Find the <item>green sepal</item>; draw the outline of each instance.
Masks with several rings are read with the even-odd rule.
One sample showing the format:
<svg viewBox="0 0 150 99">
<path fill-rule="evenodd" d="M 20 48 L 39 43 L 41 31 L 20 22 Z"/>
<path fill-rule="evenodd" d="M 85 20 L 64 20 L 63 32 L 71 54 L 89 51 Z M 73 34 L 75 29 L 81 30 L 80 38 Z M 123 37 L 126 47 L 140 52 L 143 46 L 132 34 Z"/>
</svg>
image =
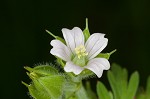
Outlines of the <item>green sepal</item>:
<svg viewBox="0 0 150 99">
<path fill-rule="evenodd" d="M 78 81 L 85 79 L 92 77 L 92 78 L 97 76 L 94 75 L 96 74 L 91 71 L 87 69 L 84 69 L 76 78 L 80 80 Z"/>
<path fill-rule="evenodd" d="M 39 76 L 44 76 L 51 75 L 58 74 L 58 70 L 55 68 L 49 65 L 39 65 L 41 66 L 37 66 L 33 68 L 25 66 L 24 68 L 30 72 L 31 73 L 33 73 Z"/>
<path fill-rule="evenodd" d="M 46 94 L 45 91 L 39 90 L 35 87 L 33 83 L 29 85 L 25 84 L 27 83 L 22 82 L 22 84 L 26 85 L 27 89 L 28 87 L 29 93 L 34 99 L 51 99 L 50 95 Z"/>
<path fill-rule="evenodd" d="M 64 80 L 63 76 L 59 75 L 54 75 L 56 76 L 49 76 L 41 77 L 37 79 L 33 79 L 32 82 L 33 80 L 32 84 L 28 85 L 29 86 L 25 85 L 28 87 L 30 95 L 34 98 L 37 99 L 61 99 L 63 92 L 62 92 L 64 84 Z"/>
<path fill-rule="evenodd" d="M 86 58 L 85 57 L 81 57 L 79 60 L 78 56 L 75 56 L 73 60 L 72 60 L 74 64 L 78 65 L 79 66 L 84 67 L 86 64 Z"/>
<path fill-rule="evenodd" d="M 56 75 L 54 76 L 50 76 L 38 78 L 40 79 L 38 80 L 41 84 L 42 86 L 43 84 L 43 87 L 47 93 L 51 96 L 52 99 L 60 99 L 62 97 L 63 91 L 64 81 L 65 83 L 64 78 L 62 75 Z"/>
<path fill-rule="evenodd" d="M 65 66 L 65 62 L 60 58 L 56 56 L 55 55 L 56 59 L 57 57 L 56 62 L 63 67 Z"/>
<path fill-rule="evenodd" d="M 29 92 L 32 97 L 36 99 L 61 99 L 63 95 L 63 88 L 65 84 L 65 79 L 64 75 L 58 73 L 58 70 L 51 66 L 39 65 L 41 66 L 37 66 L 33 68 L 27 67 L 24 68 L 30 72 L 27 72 L 27 74 L 31 79 L 32 81 L 30 85 L 26 84 L 27 83 L 21 82 L 27 87 L 28 87 Z"/>
<path fill-rule="evenodd" d="M 102 82 L 98 82 L 97 85 L 96 90 L 97 88 L 98 99 L 112 99 L 110 94 L 107 89 Z"/>
<path fill-rule="evenodd" d="M 65 40 L 62 38 L 58 36 L 56 36 L 49 31 L 47 29 L 46 32 L 56 39 L 61 41 L 62 43 L 66 44 Z"/>
<path fill-rule="evenodd" d="M 112 54 L 117 51 L 116 49 L 114 50 L 109 53 L 101 53 L 96 56 L 96 57 L 100 58 L 104 58 L 109 59 Z"/>
<path fill-rule="evenodd" d="M 90 34 L 88 26 L 88 19 L 86 17 L 86 26 L 83 32 L 85 40 L 86 43 L 87 40 L 90 36 Z"/>
</svg>

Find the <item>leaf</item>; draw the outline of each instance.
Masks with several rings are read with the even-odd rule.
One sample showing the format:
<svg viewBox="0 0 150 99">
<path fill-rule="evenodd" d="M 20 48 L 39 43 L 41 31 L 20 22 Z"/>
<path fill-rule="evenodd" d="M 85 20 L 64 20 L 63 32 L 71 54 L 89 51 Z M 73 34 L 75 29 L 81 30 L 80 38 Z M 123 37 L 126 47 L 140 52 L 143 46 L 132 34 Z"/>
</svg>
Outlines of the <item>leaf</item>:
<svg viewBox="0 0 150 99">
<path fill-rule="evenodd" d="M 146 91 L 146 99 L 150 99 L 150 75 L 147 80 Z"/>
<path fill-rule="evenodd" d="M 83 32 L 85 40 L 86 43 L 87 40 L 90 36 L 90 34 L 88 26 L 88 19 L 86 17 L 86 26 Z"/>
<path fill-rule="evenodd" d="M 83 86 L 82 84 L 81 84 L 78 91 L 75 93 L 76 98 L 79 99 L 89 99 L 89 98 L 86 91 Z"/>
<path fill-rule="evenodd" d="M 113 71 L 108 71 L 107 74 L 108 79 L 111 87 L 114 94 L 114 99 L 121 99 L 119 92 L 118 86 L 114 76 L 112 72 Z"/>
<path fill-rule="evenodd" d="M 134 72 L 131 76 L 129 82 L 127 91 L 127 95 L 128 99 L 134 99 L 135 95 L 136 94 L 139 83 L 139 76 L 138 72 Z"/>
<path fill-rule="evenodd" d="M 122 68 L 118 65 L 116 64 L 112 64 L 112 70 L 111 70 L 114 75 L 116 82 L 116 88 L 120 96 L 120 99 L 126 99 L 127 97 L 126 98 L 127 90 L 127 83 L 128 75 L 127 70 Z"/>
<path fill-rule="evenodd" d="M 140 88 L 137 93 L 136 98 L 137 99 L 150 99 L 150 75 L 147 80 L 146 89 L 146 91 L 143 90 L 143 88 Z"/>
<path fill-rule="evenodd" d="M 99 82 L 98 81 L 97 85 L 96 89 L 97 87 L 97 92 L 99 99 L 111 99 L 111 97 L 108 91 L 104 85 L 103 83 Z"/>
<path fill-rule="evenodd" d="M 66 81 L 65 85 L 64 86 L 64 90 L 63 88 L 64 91 L 65 99 L 70 99 L 73 95 L 74 97 L 74 94 L 77 89 L 77 84 L 69 81 Z"/>
<path fill-rule="evenodd" d="M 146 90 L 147 94 L 150 94 L 150 75 L 147 80 Z"/>
<path fill-rule="evenodd" d="M 87 81 L 86 84 L 86 88 L 87 94 L 89 98 L 90 99 L 97 99 L 96 94 L 92 91 L 91 86 L 89 81 Z"/>
<path fill-rule="evenodd" d="M 113 95 L 111 91 L 109 91 L 110 99 L 113 99 Z"/>
<path fill-rule="evenodd" d="M 97 57 L 109 59 L 111 55 L 117 51 L 116 49 L 114 50 L 109 53 L 101 53 L 96 56 Z"/>
</svg>

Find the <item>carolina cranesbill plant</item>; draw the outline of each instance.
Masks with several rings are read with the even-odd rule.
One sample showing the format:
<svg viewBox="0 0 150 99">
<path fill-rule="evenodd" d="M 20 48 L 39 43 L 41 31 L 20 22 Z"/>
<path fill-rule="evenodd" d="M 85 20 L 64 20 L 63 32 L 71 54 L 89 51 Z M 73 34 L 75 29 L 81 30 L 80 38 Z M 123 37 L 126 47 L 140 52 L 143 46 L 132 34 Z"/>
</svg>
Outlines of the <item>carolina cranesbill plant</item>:
<svg viewBox="0 0 150 99">
<path fill-rule="evenodd" d="M 115 52 L 116 50 L 113 51 L 109 53 L 101 53 L 103 49 L 107 46 L 108 42 L 108 39 L 104 37 L 106 35 L 102 33 L 93 33 L 91 36 L 88 27 L 88 22 L 86 18 L 86 27 L 84 31 L 82 31 L 79 27 L 75 27 L 72 29 L 63 28 L 62 31 L 64 39 L 60 37 L 56 36 L 47 30 L 46 30 L 49 34 L 55 38 L 55 39 L 50 42 L 53 48 L 50 51 L 51 54 L 55 56 L 60 67 L 64 70 L 63 72 L 58 69 L 58 66 L 54 66 L 50 64 L 43 64 L 45 65 L 40 64 L 40 65 L 33 68 L 28 67 L 24 67 L 30 72 L 27 73 L 29 77 L 30 77 L 32 81 L 29 85 L 23 82 L 23 84 L 27 86 L 29 90 L 30 95 L 34 98 L 37 99 L 89 99 L 89 98 L 82 84 L 82 80 L 86 78 L 92 77 L 96 74 L 99 79 L 102 76 L 103 70 L 107 70 L 110 68 L 110 64 L 108 60 L 111 54 Z"/>
</svg>

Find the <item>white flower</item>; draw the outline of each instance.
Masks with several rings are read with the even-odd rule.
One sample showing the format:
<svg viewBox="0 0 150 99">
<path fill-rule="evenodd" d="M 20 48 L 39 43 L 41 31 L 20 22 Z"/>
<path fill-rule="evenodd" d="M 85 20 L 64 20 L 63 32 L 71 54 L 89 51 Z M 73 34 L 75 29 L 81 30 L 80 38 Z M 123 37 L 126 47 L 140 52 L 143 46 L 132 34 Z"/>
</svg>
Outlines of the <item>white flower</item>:
<svg viewBox="0 0 150 99">
<path fill-rule="evenodd" d="M 108 60 L 104 58 L 94 58 L 107 46 L 108 40 L 108 39 L 103 37 L 106 34 L 96 33 L 92 34 L 85 43 L 84 41 L 84 37 L 83 33 L 81 29 L 77 27 L 75 27 L 71 30 L 64 28 L 62 30 L 63 36 L 66 42 L 66 46 L 65 44 L 58 40 L 53 40 L 52 39 L 51 44 L 53 47 L 50 52 L 51 54 L 56 56 L 66 61 L 66 66 L 65 64 L 64 70 L 67 72 L 72 72 L 77 75 L 81 73 L 84 69 L 88 69 L 94 72 L 99 78 L 102 76 L 103 70 L 107 70 L 110 68 L 110 64 Z"/>
</svg>

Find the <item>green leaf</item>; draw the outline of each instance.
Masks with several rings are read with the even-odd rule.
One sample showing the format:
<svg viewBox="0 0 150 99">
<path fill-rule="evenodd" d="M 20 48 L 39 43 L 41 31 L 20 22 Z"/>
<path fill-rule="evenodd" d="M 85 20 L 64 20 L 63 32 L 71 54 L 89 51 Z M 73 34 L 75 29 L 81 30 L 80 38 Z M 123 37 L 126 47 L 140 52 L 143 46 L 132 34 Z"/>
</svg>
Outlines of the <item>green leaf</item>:
<svg viewBox="0 0 150 99">
<path fill-rule="evenodd" d="M 126 99 L 127 97 L 126 98 L 127 92 L 127 85 L 128 75 L 127 70 L 122 68 L 118 65 L 116 64 L 112 64 L 112 71 L 116 81 L 116 86 L 117 84 L 116 88 L 120 96 L 120 99 Z"/>
<path fill-rule="evenodd" d="M 87 81 L 86 84 L 86 88 L 87 94 L 89 98 L 90 99 L 97 99 L 96 94 L 92 91 L 91 86 L 89 81 Z"/>
<path fill-rule="evenodd" d="M 113 71 L 108 71 L 107 74 L 108 79 L 111 87 L 114 95 L 114 99 L 121 99 L 121 97 L 119 93 L 120 90 L 118 88 L 117 82 L 113 73 L 111 72 Z"/>
<path fill-rule="evenodd" d="M 82 84 L 81 84 L 78 90 L 75 94 L 75 95 L 77 99 L 89 99 L 89 98 L 86 91 L 83 86 Z"/>
<path fill-rule="evenodd" d="M 147 80 L 146 91 L 146 99 L 150 99 L 150 75 Z"/>
<path fill-rule="evenodd" d="M 99 99 L 111 99 L 111 97 L 108 91 L 104 85 L 103 83 L 99 82 L 98 81 L 97 85 L 96 89 L 97 87 L 97 92 Z"/>
<path fill-rule="evenodd" d="M 128 74 L 126 69 L 122 68 L 118 65 L 113 63 L 112 65 L 111 72 L 112 74 L 109 75 L 113 75 L 113 78 L 108 78 L 114 80 L 113 82 L 115 82 L 114 86 L 112 83 L 111 85 L 112 81 L 109 80 L 111 86 L 113 90 L 113 92 L 115 95 L 115 97 L 120 97 L 118 98 L 120 99 L 126 99 L 127 97 L 127 86 Z M 115 98 L 115 99 L 119 99 L 117 98 Z"/>
<path fill-rule="evenodd" d="M 134 99 L 135 95 L 136 94 L 139 83 L 139 76 L 138 72 L 134 72 L 131 76 L 129 82 L 127 91 L 127 95 L 128 99 Z"/>
<path fill-rule="evenodd" d="M 56 39 L 61 41 L 62 43 L 66 44 L 65 40 L 62 38 L 58 36 L 56 36 L 49 31 L 47 29 L 46 32 Z"/>
<path fill-rule="evenodd" d="M 146 95 L 142 93 L 140 95 L 136 96 L 136 99 L 150 99 L 150 98 L 146 98 Z"/>
<path fill-rule="evenodd" d="M 113 96 L 112 92 L 110 91 L 109 90 L 110 99 L 114 99 Z"/>
<path fill-rule="evenodd" d="M 85 40 L 86 43 L 87 40 L 90 36 L 90 34 L 88 26 L 88 19 L 86 17 L 86 26 L 83 32 Z"/>
<path fill-rule="evenodd" d="M 76 85 L 78 84 L 68 81 L 66 81 L 65 85 L 63 90 L 64 90 L 65 99 L 69 99 L 73 97 L 75 92 L 76 92 L 78 86 Z"/>
<path fill-rule="evenodd" d="M 150 95 L 150 75 L 147 80 L 146 90 L 147 94 L 149 93 Z"/>
<path fill-rule="evenodd" d="M 109 59 L 112 54 L 117 51 L 116 49 L 114 50 L 109 53 L 101 53 L 96 56 L 97 57 Z"/>
</svg>

